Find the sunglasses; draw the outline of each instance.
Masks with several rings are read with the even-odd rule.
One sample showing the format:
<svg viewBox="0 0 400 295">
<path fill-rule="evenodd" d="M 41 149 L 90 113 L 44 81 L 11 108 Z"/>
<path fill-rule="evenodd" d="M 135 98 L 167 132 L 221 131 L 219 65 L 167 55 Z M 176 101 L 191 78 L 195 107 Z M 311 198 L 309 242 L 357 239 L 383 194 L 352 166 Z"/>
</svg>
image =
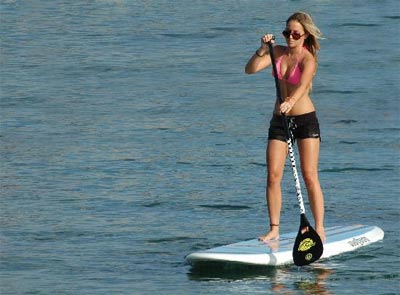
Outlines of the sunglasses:
<svg viewBox="0 0 400 295">
<path fill-rule="evenodd" d="M 301 34 L 296 32 L 292 32 L 288 30 L 284 30 L 282 33 L 285 38 L 289 38 L 291 35 L 294 40 L 298 40 L 306 34 L 301 35 Z"/>
</svg>

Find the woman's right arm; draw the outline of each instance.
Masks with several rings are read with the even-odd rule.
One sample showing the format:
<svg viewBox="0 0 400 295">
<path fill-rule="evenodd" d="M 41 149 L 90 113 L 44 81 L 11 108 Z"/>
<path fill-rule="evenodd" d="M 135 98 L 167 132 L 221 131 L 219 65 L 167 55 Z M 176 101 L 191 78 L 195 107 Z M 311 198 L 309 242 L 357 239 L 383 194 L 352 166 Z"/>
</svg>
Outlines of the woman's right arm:
<svg viewBox="0 0 400 295">
<path fill-rule="evenodd" d="M 270 65 L 271 61 L 268 48 L 268 42 L 274 43 L 273 36 L 272 34 L 267 34 L 269 35 L 264 35 L 261 39 L 261 46 L 256 51 L 250 59 L 246 65 L 245 70 L 246 74 L 251 74 L 256 73 L 264 69 Z"/>
</svg>

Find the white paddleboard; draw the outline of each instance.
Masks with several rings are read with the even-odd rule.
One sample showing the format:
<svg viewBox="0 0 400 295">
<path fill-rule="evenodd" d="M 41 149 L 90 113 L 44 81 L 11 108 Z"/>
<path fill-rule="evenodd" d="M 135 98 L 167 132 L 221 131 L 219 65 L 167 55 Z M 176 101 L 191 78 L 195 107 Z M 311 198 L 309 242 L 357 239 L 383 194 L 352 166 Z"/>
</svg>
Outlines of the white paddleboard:
<svg viewBox="0 0 400 295">
<path fill-rule="evenodd" d="M 192 253 L 186 256 L 186 260 L 191 264 L 211 262 L 221 262 L 238 263 L 254 265 L 270 265 L 275 266 L 289 264 L 293 264 L 292 251 L 297 232 L 293 232 L 286 234 L 282 234 L 279 241 L 261 242 L 257 239 L 253 239 L 205 250 Z M 384 235 L 383 230 L 378 227 L 365 225 L 354 225 L 350 226 L 341 226 L 329 227 L 325 229 L 327 239 L 324 245 L 324 251 L 321 259 L 352 251 L 383 239 Z"/>
</svg>

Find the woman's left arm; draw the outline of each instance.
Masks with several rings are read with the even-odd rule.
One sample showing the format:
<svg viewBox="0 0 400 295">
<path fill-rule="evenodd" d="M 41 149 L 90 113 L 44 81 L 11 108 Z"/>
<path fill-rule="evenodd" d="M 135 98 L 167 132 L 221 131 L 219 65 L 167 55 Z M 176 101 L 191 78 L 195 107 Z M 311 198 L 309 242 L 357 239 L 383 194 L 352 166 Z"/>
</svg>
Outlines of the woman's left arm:
<svg viewBox="0 0 400 295">
<path fill-rule="evenodd" d="M 313 78 L 315 74 L 317 65 L 314 57 L 310 56 L 304 58 L 302 62 L 302 72 L 300 81 L 298 86 L 291 95 L 291 96 L 286 98 L 284 103 L 281 104 L 280 108 L 281 112 L 286 113 L 290 111 L 299 99 L 305 95 L 307 91 L 309 91 Z"/>
</svg>

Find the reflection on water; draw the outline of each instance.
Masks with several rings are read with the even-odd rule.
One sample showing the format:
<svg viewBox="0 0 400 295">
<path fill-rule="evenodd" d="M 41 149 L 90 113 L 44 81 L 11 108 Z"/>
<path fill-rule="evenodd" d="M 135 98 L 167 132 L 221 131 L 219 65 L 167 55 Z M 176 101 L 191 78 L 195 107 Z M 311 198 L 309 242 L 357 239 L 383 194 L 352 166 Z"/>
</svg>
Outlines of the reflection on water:
<svg viewBox="0 0 400 295">
<path fill-rule="evenodd" d="M 310 265 L 305 267 L 287 266 L 278 267 L 268 266 L 247 265 L 231 263 L 207 262 L 208 263 L 197 264 L 193 265 L 188 274 L 189 279 L 197 281 L 240 281 L 265 280 L 269 285 L 271 291 L 283 294 L 295 294 L 292 290 L 300 290 L 304 292 L 303 294 L 331 294 L 327 288 L 325 282 L 328 277 L 334 272 L 332 269 L 325 268 L 318 264 Z"/>
</svg>

